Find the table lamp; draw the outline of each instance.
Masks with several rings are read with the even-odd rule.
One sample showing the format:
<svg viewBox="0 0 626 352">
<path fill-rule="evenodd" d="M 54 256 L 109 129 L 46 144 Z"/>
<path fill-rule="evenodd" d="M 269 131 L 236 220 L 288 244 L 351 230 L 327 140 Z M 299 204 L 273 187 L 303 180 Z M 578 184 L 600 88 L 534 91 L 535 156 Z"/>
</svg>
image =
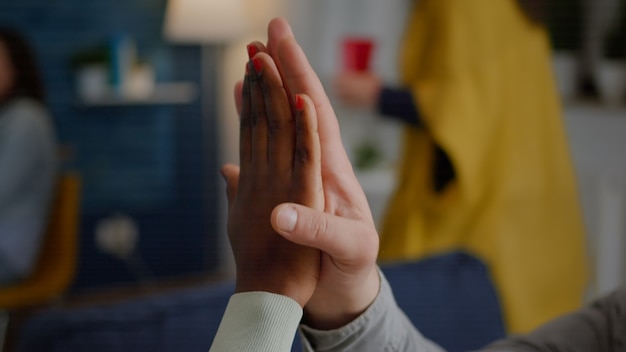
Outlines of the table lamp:
<svg viewBox="0 0 626 352">
<path fill-rule="evenodd" d="M 243 0 L 168 0 L 165 19 L 164 32 L 167 39 L 174 42 L 193 44 L 211 44 L 227 42 L 235 39 L 242 34 L 246 27 L 246 20 Z"/>
</svg>

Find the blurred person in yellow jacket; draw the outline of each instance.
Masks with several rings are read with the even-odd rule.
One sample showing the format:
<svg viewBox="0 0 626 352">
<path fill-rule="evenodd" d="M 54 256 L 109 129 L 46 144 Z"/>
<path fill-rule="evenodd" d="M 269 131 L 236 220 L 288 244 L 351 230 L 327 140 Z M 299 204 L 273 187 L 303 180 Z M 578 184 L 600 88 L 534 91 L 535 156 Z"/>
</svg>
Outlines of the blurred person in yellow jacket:
<svg viewBox="0 0 626 352">
<path fill-rule="evenodd" d="M 577 308 L 581 305 L 587 280 L 587 270 L 584 229 L 575 178 L 551 64 L 551 49 L 548 36 L 540 18 L 543 0 L 420 0 L 415 4 L 408 23 L 402 47 L 400 70 L 403 88 L 386 87 L 374 73 L 340 73 L 335 80 L 335 91 L 347 105 L 376 108 L 382 115 L 398 118 L 406 122 L 397 188 L 390 200 L 382 226 L 379 258 L 383 261 L 408 260 L 459 249 L 475 254 L 488 264 L 501 299 L 509 332 L 526 332 L 559 315 Z"/>
</svg>

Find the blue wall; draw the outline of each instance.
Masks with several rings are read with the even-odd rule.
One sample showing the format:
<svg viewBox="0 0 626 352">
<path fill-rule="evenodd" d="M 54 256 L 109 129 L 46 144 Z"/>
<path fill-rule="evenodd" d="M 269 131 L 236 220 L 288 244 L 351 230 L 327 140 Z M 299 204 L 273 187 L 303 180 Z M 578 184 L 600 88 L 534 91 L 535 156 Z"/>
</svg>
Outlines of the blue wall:
<svg viewBox="0 0 626 352">
<path fill-rule="evenodd" d="M 96 248 L 93 233 L 96 222 L 104 217 L 120 212 L 130 215 L 138 222 L 140 233 L 139 251 L 154 275 L 159 278 L 210 271 L 216 268 L 216 198 L 217 168 L 214 138 L 215 126 L 209 126 L 206 132 L 209 151 L 202 153 L 201 106 L 198 98 L 193 104 L 170 106 L 86 107 L 77 104 L 71 60 L 77 53 L 106 43 L 113 35 L 121 33 L 131 36 L 137 43 L 139 56 L 155 68 L 157 81 L 192 81 L 199 86 L 200 50 L 196 47 L 173 46 L 164 41 L 161 33 L 166 0 L 8 0 L 0 2 L 0 24 L 17 28 L 27 36 L 38 55 L 48 93 L 47 100 L 57 125 L 60 141 L 74 149 L 74 156 L 68 166 L 79 171 L 83 179 L 80 266 L 74 288 L 92 287 L 137 280 L 125 265 Z M 209 193 L 208 199 L 203 199 L 204 189 Z M 202 174 L 205 167 L 209 172 Z"/>
</svg>

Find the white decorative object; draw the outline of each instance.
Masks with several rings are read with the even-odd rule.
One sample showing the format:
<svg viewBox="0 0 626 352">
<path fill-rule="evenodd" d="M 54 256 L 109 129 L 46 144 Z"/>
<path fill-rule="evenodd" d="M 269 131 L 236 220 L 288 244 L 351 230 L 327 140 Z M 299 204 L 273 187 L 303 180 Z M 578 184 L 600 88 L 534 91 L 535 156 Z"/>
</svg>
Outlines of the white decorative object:
<svg viewBox="0 0 626 352">
<path fill-rule="evenodd" d="M 620 105 L 623 101 L 626 91 L 626 67 L 621 61 L 603 60 L 600 65 L 597 78 L 601 97 L 606 104 L 613 105 Z"/>
<path fill-rule="evenodd" d="M 602 103 L 610 105 L 618 105 L 622 104 L 626 91 L 626 67 L 620 61 L 605 59 L 599 62 L 594 74 L 598 88 L 600 97 Z M 553 67 L 553 71 L 555 75 L 557 87 L 562 98 L 566 103 L 576 99 L 577 89 L 576 75 L 577 73 L 577 59 L 574 52 L 555 52 L 552 59 Z"/>
<path fill-rule="evenodd" d="M 81 98 L 87 100 L 99 98 L 106 95 L 109 91 L 108 82 L 108 70 L 106 66 L 102 64 L 93 64 L 85 66 L 78 69 L 76 79 L 77 91 Z"/>
<path fill-rule="evenodd" d="M 124 96 L 131 99 L 146 98 L 150 97 L 154 93 L 155 87 L 155 73 L 151 66 L 147 64 L 136 64 L 129 70 L 128 75 L 125 80 L 123 88 Z"/>
<path fill-rule="evenodd" d="M 138 228 L 134 220 L 128 216 L 124 215 L 116 215 L 101 220 L 96 226 L 95 231 L 95 240 L 98 248 L 107 253 L 122 259 L 126 259 L 130 258 L 135 250 L 136 244 L 138 240 L 139 232 Z"/>
</svg>

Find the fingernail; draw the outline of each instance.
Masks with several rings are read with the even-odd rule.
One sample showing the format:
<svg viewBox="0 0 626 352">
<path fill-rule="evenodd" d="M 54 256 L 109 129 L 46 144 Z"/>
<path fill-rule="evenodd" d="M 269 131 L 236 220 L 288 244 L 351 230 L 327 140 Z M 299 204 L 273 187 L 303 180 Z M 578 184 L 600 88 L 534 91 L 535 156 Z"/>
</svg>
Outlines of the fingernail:
<svg viewBox="0 0 626 352">
<path fill-rule="evenodd" d="M 253 60 L 252 61 L 256 72 L 258 74 L 262 73 L 261 72 L 262 66 L 262 64 L 259 58 L 255 57 L 251 59 Z"/>
<path fill-rule="evenodd" d="M 297 220 L 297 212 L 293 208 L 289 207 L 284 207 L 279 213 L 277 219 L 277 224 L 280 230 L 289 232 L 294 230 Z"/>
<path fill-rule="evenodd" d="M 304 110 L 304 100 L 302 96 L 298 94 L 298 95 L 295 96 L 295 104 L 296 110 L 300 111 Z"/>
<path fill-rule="evenodd" d="M 250 45 L 247 45 L 247 50 L 249 58 L 250 59 L 252 59 L 258 52 L 258 51 L 257 47 L 252 44 L 248 44 Z"/>
</svg>

